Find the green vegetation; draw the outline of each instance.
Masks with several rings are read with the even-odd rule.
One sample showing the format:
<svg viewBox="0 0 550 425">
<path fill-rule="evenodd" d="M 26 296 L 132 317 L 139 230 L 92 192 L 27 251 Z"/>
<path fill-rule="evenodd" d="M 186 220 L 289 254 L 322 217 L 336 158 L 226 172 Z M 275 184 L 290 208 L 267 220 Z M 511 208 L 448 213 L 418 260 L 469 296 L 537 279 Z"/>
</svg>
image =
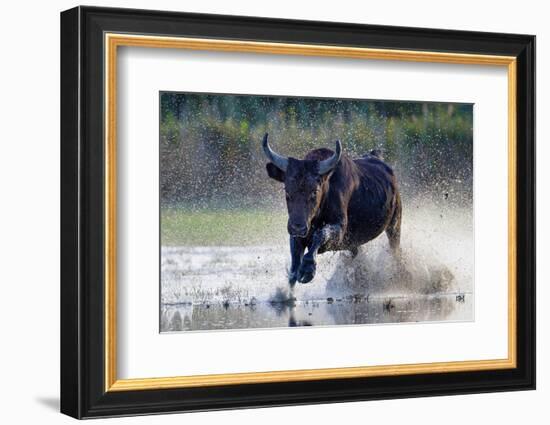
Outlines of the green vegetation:
<svg viewBox="0 0 550 425">
<path fill-rule="evenodd" d="M 223 205 L 227 202 L 238 202 L 229 206 L 261 205 L 270 207 L 273 203 L 273 183 L 265 177 L 265 161 L 260 144 L 264 133 L 269 132 L 272 146 L 279 152 L 299 158 L 313 148 L 334 146 L 334 141 L 339 138 L 349 156 L 361 156 L 375 148 L 381 150 L 387 162 L 393 166 L 404 188 L 430 189 L 437 185 L 444 191 L 449 189 L 471 191 L 473 140 L 473 107 L 469 104 L 376 101 L 234 95 L 188 94 L 167 92 L 161 94 L 160 150 L 161 154 L 161 200 L 163 205 L 185 204 L 195 206 Z"/>
<path fill-rule="evenodd" d="M 260 245 L 278 242 L 286 238 L 286 211 L 277 212 L 257 210 L 210 210 L 190 211 L 179 208 L 166 208 L 161 211 L 161 245 L 166 246 L 231 246 Z"/>
</svg>

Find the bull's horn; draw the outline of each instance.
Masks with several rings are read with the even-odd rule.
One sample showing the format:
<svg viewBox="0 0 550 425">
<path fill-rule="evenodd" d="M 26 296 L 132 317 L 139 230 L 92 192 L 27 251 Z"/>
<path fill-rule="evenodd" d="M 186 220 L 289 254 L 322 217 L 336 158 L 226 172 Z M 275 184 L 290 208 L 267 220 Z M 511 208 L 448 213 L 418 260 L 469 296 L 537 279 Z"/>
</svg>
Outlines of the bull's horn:
<svg viewBox="0 0 550 425">
<path fill-rule="evenodd" d="M 281 170 L 286 172 L 288 164 L 288 158 L 280 155 L 273 151 L 270 147 L 268 141 L 268 132 L 264 136 L 262 143 L 263 149 L 266 156 L 275 166 Z"/>
<path fill-rule="evenodd" d="M 337 139 L 335 153 L 329 158 L 325 160 L 320 161 L 319 168 L 319 175 L 323 175 L 333 170 L 337 165 L 340 160 L 342 151 L 341 142 Z"/>
</svg>

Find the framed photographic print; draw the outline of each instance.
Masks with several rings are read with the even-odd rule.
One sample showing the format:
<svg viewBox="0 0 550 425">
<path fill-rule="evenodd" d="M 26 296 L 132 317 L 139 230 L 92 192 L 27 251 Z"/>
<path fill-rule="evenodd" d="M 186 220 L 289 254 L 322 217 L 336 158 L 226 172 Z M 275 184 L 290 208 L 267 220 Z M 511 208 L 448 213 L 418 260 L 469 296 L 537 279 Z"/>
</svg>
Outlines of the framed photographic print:
<svg viewBox="0 0 550 425">
<path fill-rule="evenodd" d="M 535 267 L 534 36 L 86 7 L 78 7 L 61 13 L 61 190 L 62 194 L 61 369 L 61 412 L 79 418 L 530 389 L 535 388 Z"/>
</svg>

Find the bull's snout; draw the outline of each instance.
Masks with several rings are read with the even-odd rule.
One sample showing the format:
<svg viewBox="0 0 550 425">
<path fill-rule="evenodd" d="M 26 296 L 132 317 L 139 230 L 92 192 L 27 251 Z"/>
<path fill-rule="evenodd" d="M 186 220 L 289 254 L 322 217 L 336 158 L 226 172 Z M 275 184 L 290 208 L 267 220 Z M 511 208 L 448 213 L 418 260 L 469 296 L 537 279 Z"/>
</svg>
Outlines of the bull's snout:
<svg viewBox="0 0 550 425">
<path fill-rule="evenodd" d="M 292 236 L 297 237 L 305 237 L 307 234 L 308 229 L 306 225 L 301 224 L 291 223 L 289 222 L 287 226 L 288 233 Z"/>
</svg>

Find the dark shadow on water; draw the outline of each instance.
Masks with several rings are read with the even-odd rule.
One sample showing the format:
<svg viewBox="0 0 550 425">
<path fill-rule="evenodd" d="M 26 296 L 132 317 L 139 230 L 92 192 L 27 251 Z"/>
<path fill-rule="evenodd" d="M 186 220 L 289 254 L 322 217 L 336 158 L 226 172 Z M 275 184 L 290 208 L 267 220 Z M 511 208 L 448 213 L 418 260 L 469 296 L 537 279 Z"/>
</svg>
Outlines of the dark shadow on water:
<svg viewBox="0 0 550 425">
<path fill-rule="evenodd" d="M 288 327 L 313 326 L 311 322 L 307 320 L 300 320 L 296 318 L 296 300 L 289 300 L 291 299 L 281 302 L 269 302 L 270 306 L 274 309 L 279 317 L 288 317 Z"/>
<path fill-rule="evenodd" d="M 35 401 L 40 404 L 52 410 L 54 410 L 58 412 L 60 411 L 60 402 L 59 397 L 40 397 L 35 397 Z"/>
</svg>

